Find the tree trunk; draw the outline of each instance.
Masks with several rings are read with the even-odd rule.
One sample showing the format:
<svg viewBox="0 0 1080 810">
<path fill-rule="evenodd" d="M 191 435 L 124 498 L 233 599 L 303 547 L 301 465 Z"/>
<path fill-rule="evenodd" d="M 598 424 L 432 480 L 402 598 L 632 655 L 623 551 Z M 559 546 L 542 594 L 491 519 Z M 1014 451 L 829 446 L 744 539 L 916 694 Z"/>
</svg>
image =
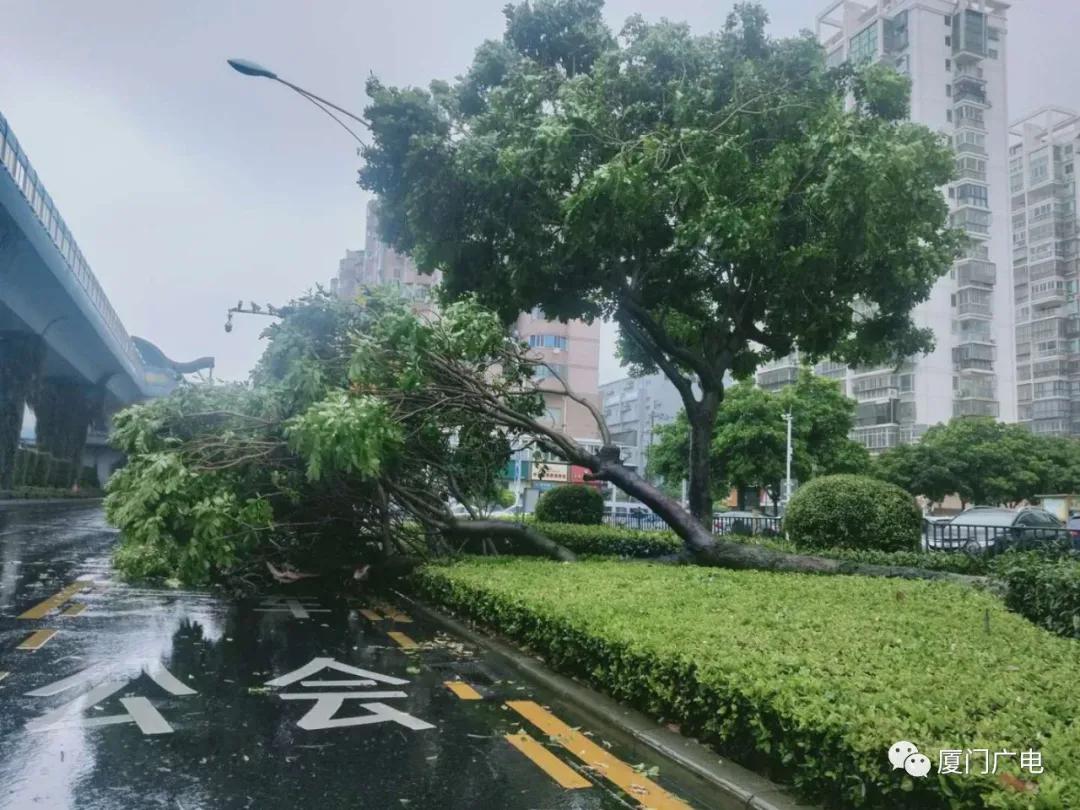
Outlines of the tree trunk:
<svg viewBox="0 0 1080 810">
<path fill-rule="evenodd" d="M 469 520 L 456 522 L 442 531 L 448 536 L 463 539 L 475 539 L 485 540 L 496 537 L 523 541 L 556 560 L 572 563 L 578 559 L 574 553 L 526 525 L 499 520 Z"/>
<path fill-rule="evenodd" d="M 714 536 L 676 501 L 623 465 L 602 461 L 595 475 L 610 481 L 652 508 L 682 539 L 692 561 L 698 564 L 742 570 L 758 570 L 801 573 L 844 574 L 930 580 L 943 580 L 968 585 L 986 582 L 984 578 L 899 566 L 877 566 L 814 556 L 786 553 L 751 544 L 731 542 Z"/>
<path fill-rule="evenodd" d="M 711 471 L 711 448 L 714 428 L 722 394 L 720 391 L 709 390 L 703 392 L 702 399 L 691 408 L 686 409 L 689 424 L 688 497 L 691 514 L 704 526 L 711 526 L 713 511 Z"/>
</svg>

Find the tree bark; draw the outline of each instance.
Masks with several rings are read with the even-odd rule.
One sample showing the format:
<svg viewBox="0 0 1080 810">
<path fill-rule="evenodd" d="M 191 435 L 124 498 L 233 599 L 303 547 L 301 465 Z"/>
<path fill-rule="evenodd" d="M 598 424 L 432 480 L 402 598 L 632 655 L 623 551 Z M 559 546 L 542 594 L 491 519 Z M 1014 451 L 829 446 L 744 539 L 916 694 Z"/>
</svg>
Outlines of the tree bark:
<svg viewBox="0 0 1080 810">
<path fill-rule="evenodd" d="M 691 514 L 704 526 L 711 526 L 713 511 L 711 472 L 711 448 L 714 428 L 722 394 L 714 390 L 707 390 L 702 392 L 702 399 L 686 411 L 689 424 L 688 497 Z"/>
<path fill-rule="evenodd" d="M 574 553 L 528 526 L 501 520 L 470 520 L 466 521 L 456 521 L 442 531 L 448 536 L 463 539 L 475 538 L 483 540 L 496 537 L 523 541 L 556 560 L 572 563 L 578 559 Z"/>
</svg>

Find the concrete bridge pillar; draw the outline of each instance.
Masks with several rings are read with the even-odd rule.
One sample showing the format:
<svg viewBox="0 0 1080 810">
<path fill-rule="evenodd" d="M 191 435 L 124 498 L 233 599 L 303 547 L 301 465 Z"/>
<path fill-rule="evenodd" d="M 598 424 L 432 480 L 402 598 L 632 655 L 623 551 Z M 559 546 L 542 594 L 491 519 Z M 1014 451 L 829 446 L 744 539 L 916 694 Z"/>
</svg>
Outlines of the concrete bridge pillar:
<svg viewBox="0 0 1080 810">
<path fill-rule="evenodd" d="M 33 390 L 29 400 L 36 418 L 36 441 L 39 448 L 47 452 L 55 458 L 70 462 L 71 471 L 67 485 L 74 485 L 78 480 L 82 467 L 83 453 L 90 424 L 100 412 L 98 387 L 71 379 L 50 377 L 42 380 Z"/>
<path fill-rule="evenodd" d="M 26 404 L 34 386 L 44 358 L 44 343 L 38 335 L 15 332 L 2 332 L 0 336 L 0 489 L 11 489 L 13 485 L 14 463 Z"/>
</svg>

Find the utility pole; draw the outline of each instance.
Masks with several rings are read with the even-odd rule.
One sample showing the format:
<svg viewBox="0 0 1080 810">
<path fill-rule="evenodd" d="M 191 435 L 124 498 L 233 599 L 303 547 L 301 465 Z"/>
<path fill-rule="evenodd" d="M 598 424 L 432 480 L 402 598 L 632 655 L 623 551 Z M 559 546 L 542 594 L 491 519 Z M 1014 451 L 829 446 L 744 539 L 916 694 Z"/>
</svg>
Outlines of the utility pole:
<svg viewBox="0 0 1080 810">
<path fill-rule="evenodd" d="M 785 511 L 791 495 L 791 472 L 793 451 L 792 442 L 792 435 L 793 415 L 790 409 L 783 417 L 787 425 L 786 450 L 786 474 L 782 502 Z"/>
</svg>

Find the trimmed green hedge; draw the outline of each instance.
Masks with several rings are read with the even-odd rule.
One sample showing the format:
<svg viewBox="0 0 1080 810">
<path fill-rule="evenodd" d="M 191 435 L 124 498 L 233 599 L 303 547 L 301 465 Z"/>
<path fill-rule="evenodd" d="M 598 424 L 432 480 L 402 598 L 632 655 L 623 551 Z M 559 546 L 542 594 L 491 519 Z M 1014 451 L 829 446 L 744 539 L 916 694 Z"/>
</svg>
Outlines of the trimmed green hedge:
<svg viewBox="0 0 1080 810">
<path fill-rule="evenodd" d="M 1062 636 L 1080 640 L 1080 562 L 1076 558 L 1050 559 L 1035 553 L 1008 553 L 997 558 L 994 562 L 995 574 L 1007 584 L 1006 605 L 1036 624 Z"/>
<path fill-rule="evenodd" d="M 585 526 L 572 524 L 535 522 L 531 524 L 540 532 L 579 555 L 589 555 L 652 558 L 679 553 L 683 546 L 682 540 L 672 531 L 647 531 L 605 526 Z"/>
<path fill-rule="evenodd" d="M 535 509 L 535 519 L 542 522 L 578 524 L 595 526 L 602 524 L 604 503 L 602 494 L 594 487 L 584 485 L 575 484 L 558 486 L 541 494 Z"/>
<path fill-rule="evenodd" d="M 529 524 L 550 538 L 580 555 L 651 558 L 680 553 L 683 546 L 681 539 L 672 531 L 633 530 L 619 527 L 542 523 L 530 520 Z M 971 575 L 986 575 L 990 571 L 987 558 L 944 552 L 891 552 L 832 547 L 815 548 L 812 553 L 816 555 L 862 563 L 889 566 L 906 566 Z M 796 553 L 808 553 L 782 538 L 758 536 L 746 537 L 726 536 L 724 540 L 755 544 L 781 551 Z M 517 549 L 507 542 L 496 542 L 497 547 L 504 553 L 514 553 Z"/>
<path fill-rule="evenodd" d="M 787 552 L 813 555 L 872 565 L 913 567 L 928 570 L 949 572 L 974 576 L 983 576 L 991 573 L 990 557 L 938 551 L 884 551 L 873 549 L 864 550 L 833 546 L 801 549 L 791 542 L 782 538 L 751 537 L 741 541 Z"/>
<path fill-rule="evenodd" d="M 72 486 L 76 478 L 71 461 L 59 459 L 46 452 L 25 447 L 19 447 L 16 451 L 13 469 L 13 480 L 15 488 L 54 488 L 58 489 Z"/>
<path fill-rule="evenodd" d="M 785 515 L 784 528 L 788 538 L 800 548 L 841 547 L 864 550 L 873 549 L 888 551 L 915 551 L 919 548 L 922 531 L 922 514 L 913 497 L 901 488 L 867 476 L 849 475 L 832 475 L 813 479 L 798 489 L 792 498 Z"/>
<path fill-rule="evenodd" d="M 1041 809 L 1080 807 L 1080 691 L 1076 687 L 1078 645 L 1035 628 L 983 592 L 942 583 L 728 571 L 723 569 L 595 561 L 568 565 L 549 561 L 495 558 L 422 568 L 411 580 L 426 599 L 489 626 L 542 654 L 552 667 L 587 680 L 619 700 L 673 722 L 748 767 L 794 784 L 804 797 L 834 807 L 972 810 L 983 807 Z M 941 749 L 980 749 L 1042 752 L 1045 771 L 1040 777 L 1020 772 L 1015 756 L 1001 769 L 1038 784 L 1038 794 L 1017 794 L 989 774 L 934 776 Z M 917 780 L 890 768 L 885 752 L 897 740 L 912 740 L 936 767 L 930 778 Z"/>
</svg>

